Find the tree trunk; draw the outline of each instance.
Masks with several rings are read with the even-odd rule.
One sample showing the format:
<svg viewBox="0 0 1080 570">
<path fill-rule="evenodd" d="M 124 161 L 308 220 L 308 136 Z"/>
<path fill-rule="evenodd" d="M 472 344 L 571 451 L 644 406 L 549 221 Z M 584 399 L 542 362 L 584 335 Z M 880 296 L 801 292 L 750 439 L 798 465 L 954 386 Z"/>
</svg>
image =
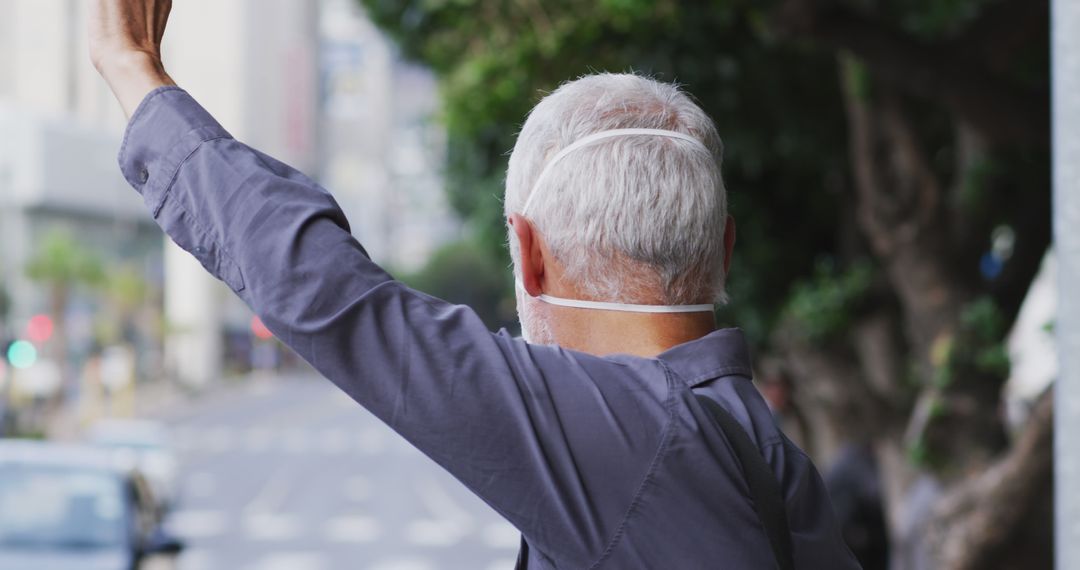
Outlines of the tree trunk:
<svg viewBox="0 0 1080 570">
<path fill-rule="evenodd" d="M 1009 452 L 983 473 L 972 476 L 950 489 L 937 506 L 928 532 L 933 557 L 941 570 L 1024 569 L 1051 568 L 1053 564 L 1053 393 L 1048 392 L 1035 407 L 1024 431 L 1016 440 Z"/>
<path fill-rule="evenodd" d="M 966 219 L 953 200 L 965 182 L 970 165 L 987 160 L 990 147 L 979 132 L 958 123 L 955 130 L 956 180 L 944 184 L 931 166 L 906 100 L 857 61 L 848 57 L 840 60 L 849 130 L 856 221 L 879 267 L 882 284 L 869 294 L 845 334 L 816 344 L 800 336 L 798 323 L 787 323 L 774 334 L 774 346 L 796 380 L 795 399 L 833 442 L 872 440 L 880 468 L 885 509 L 897 570 L 928 567 L 961 570 L 980 568 L 1046 568 L 1049 517 L 1050 405 L 1043 401 L 1026 433 L 1007 452 L 999 410 L 1004 371 L 981 368 L 976 355 L 985 345 L 1003 342 L 1005 327 L 988 331 L 972 327 L 968 314 L 981 300 L 978 285 L 957 269 L 958 261 L 969 262 L 971 234 L 987 240 L 985 221 Z M 1007 296 L 989 294 L 989 309 L 1010 324 L 1027 287 L 1010 287 Z M 1034 276 L 1025 260 L 1007 278 L 1014 283 L 1029 283 Z M 1041 204 L 1036 200 L 1016 208 L 1019 217 L 1039 217 Z M 1037 235 L 1024 246 L 1036 252 L 1046 246 Z"/>
</svg>

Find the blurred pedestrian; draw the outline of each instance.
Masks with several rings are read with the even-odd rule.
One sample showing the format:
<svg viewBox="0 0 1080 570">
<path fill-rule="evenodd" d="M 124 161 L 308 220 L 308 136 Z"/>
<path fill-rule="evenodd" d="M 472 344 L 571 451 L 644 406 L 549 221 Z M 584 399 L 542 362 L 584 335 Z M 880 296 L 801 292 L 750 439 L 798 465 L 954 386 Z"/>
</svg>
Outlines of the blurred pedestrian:
<svg viewBox="0 0 1080 570">
<path fill-rule="evenodd" d="M 799 447 L 807 451 L 810 456 L 814 456 L 809 422 L 795 400 L 794 388 L 791 378 L 780 361 L 767 357 L 758 364 L 756 384 L 758 388 L 773 414 L 774 419 L 785 435 Z"/>
<path fill-rule="evenodd" d="M 877 462 L 872 449 L 869 445 L 850 444 L 842 447 L 835 461 L 825 473 L 825 481 L 845 540 L 865 570 L 886 570 L 889 561 L 888 534 L 884 516 L 883 499 Z"/>
<path fill-rule="evenodd" d="M 164 72 L 159 47 L 171 4 L 165 0 L 91 0 L 90 55 L 130 118 L 120 156 L 121 169 L 165 232 L 252 307 L 269 329 L 339 387 L 448 470 L 523 533 L 517 568 L 831 568 L 859 567 L 842 540 L 822 482 L 810 460 L 776 428 L 768 407 L 750 381 L 750 363 L 743 335 L 736 329 L 716 330 L 713 303 L 722 299 L 735 236 L 720 172 L 722 145 L 712 120 L 679 88 L 634 75 L 595 75 L 567 83 L 534 107 L 510 156 L 504 202 L 524 339 L 488 331 L 474 312 L 407 288 L 369 260 L 332 196 L 301 173 L 235 140 Z"/>
</svg>

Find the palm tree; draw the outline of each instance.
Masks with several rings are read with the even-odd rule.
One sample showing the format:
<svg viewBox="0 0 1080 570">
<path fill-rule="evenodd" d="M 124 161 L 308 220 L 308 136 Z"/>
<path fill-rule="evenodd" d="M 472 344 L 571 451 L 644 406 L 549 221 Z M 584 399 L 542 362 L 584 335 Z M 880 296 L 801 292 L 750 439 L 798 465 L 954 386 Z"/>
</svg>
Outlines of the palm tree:
<svg viewBox="0 0 1080 570">
<path fill-rule="evenodd" d="M 80 285 L 96 286 L 103 281 L 105 273 L 101 259 L 67 233 L 56 231 L 45 235 L 36 254 L 26 265 L 26 275 L 32 280 L 42 284 L 47 288 L 49 314 L 54 324 L 54 336 L 48 343 L 48 353 L 60 367 L 63 388 L 70 380 L 70 364 L 68 360 L 68 336 L 66 314 L 73 289 Z M 61 389 L 54 403 L 61 404 L 66 390 Z"/>
</svg>

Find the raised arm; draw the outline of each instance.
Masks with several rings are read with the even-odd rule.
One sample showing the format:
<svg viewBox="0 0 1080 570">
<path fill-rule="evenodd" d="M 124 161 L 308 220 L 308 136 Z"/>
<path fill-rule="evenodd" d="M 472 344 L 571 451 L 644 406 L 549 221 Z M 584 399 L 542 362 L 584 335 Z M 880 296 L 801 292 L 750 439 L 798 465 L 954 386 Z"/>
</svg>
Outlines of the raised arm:
<svg viewBox="0 0 1080 570">
<path fill-rule="evenodd" d="M 534 347 L 503 333 L 491 334 L 474 312 L 406 288 L 373 263 L 349 231 L 348 223 L 332 196 L 303 174 L 233 139 L 193 98 L 170 82 L 156 59 L 156 49 L 169 3 L 152 0 L 94 0 L 98 19 L 94 42 L 131 28 L 144 29 L 147 44 L 138 49 L 116 47 L 133 43 L 109 40 L 109 49 L 97 45 L 95 60 L 131 117 L 120 154 L 121 169 L 164 231 L 234 291 L 261 317 L 271 331 L 335 384 L 453 474 L 520 529 L 535 549 L 555 555 L 569 567 L 587 567 L 611 540 L 648 471 L 668 419 L 663 372 L 646 379 L 610 361 L 548 347 Z M 618 475 L 604 471 L 614 453 L 625 467 Z M 148 6 L 125 16 L 109 8 Z"/>
</svg>

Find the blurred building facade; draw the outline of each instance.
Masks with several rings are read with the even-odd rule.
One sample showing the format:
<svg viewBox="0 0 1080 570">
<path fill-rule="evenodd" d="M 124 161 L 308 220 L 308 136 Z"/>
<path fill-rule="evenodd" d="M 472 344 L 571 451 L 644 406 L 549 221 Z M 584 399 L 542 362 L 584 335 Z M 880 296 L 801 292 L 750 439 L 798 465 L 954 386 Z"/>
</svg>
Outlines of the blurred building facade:
<svg viewBox="0 0 1080 570">
<path fill-rule="evenodd" d="M 392 42 L 368 20 L 356 0 L 321 0 L 320 33 L 321 37 L 324 150 L 321 156 L 322 183 L 333 190 L 349 217 L 354 233 L 374 260 L 392 270 L 413 271 L 419 268 L 439 246 L 459 236 L 460 228 L 443 193 L 442 176 L 446 139 L 436 117 L 439 103 L 436 79 L 426 68 L 402 60 Z"/>
<path fill-rule="evenodd" d="M 158 231 L 147 217 L 138 195 L 131 191 L 116 168 L 116 155 L 124 122 L 120 109 L 87 60 L 83 2 L 75 0 L 5 0 L 0 3 L 0 134 L 0 224 L 0 293 L 8 299 L 7 315 L 0 314 L 0 342 L 24 335 L 31 315 L 45 313 L 57 304 L 45 285 L 30 280 L 25 269 L 50 235 L 63 234 L 83 251 L 99 254 L 103 266 L 131 265 L 151 283 L 161 284 L 161 251 Z M 66 303 L 67 356 L 85 354 L 90 350 L 95 313 L 100 310 L 100 301 L 74 286 Z"/>
<path fill-rule="evenodd" d="M 423 69 L 404 63 L 351 0 L 187 0 L 175 3 L 163 49 L 170 74 L 218 118 L 234 136 L 314 176 L 334 192 L 351 220 L 353 230 L 376 261 L 405 270 L 418 268 L 441 243 L 456 236 L 458 227 L 443 198 L 441 174 L 445 141 L 434 119 L 438 103 L 435 79 Z M 85 2 L 78 0 L 3 0 L 0 4 L 0 132 L 15 134 L 0 138 L 0 277 L 11 299 L 13 332 L 47 303 L 41 286 L 26 279 L 25 268 L 43 234 L 57 227 L 104 255 L 136 263 L 150 284 L 163 292 L 163 318 L 167 332 L 165 356 L 168 374 L 197 386 L 221 377 L 227 338 L 250 335 L 251 315 L 246 307 L 186 254 L 164 239 L 119 173 L 115 160 L 125 122 L 118 105 L 89 63 L 85 47 Z M 93 312 L 75 303 L 73 311 Z"/>
</svg>

